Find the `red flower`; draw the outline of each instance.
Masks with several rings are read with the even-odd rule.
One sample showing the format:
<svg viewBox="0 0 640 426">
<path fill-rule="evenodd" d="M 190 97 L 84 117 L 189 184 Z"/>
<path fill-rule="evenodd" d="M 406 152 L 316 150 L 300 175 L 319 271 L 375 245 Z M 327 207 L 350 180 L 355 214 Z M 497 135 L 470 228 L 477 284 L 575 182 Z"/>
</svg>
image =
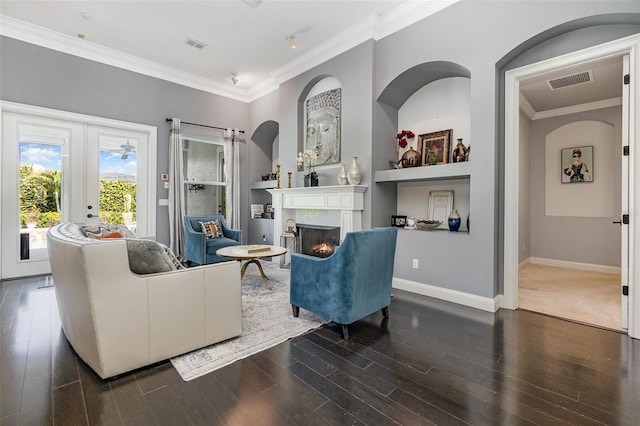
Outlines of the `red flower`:
<svg viewBox="0 0 640 426">
<path fill-rule="evenodd" d="M 408 130 L 402 130 L 401 132 L 396 135 L 396 137 L 398 141 L 398 143 L 401 148 L 405 148 L 406 147 L 408 143 L 407 139 L 411 139 L 411 138 L 415 137 L 415 135 L 412 131 Z"/>
</svg>

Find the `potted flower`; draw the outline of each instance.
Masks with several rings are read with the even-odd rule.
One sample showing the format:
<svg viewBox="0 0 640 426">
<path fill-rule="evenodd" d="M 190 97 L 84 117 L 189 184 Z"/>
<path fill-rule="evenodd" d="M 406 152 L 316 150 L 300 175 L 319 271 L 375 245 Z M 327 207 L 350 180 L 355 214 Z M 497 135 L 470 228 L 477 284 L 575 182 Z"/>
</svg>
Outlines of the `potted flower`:
<svg viewBox="0 0 640 426">
<path fill-rule="evenodd" d="M 298 167 L 303 169 L 304 173 L 304 187 L 313 186 L 318 186 L 318 175 L 314 168 L 316 164 L 317 160 L 317 155 L 316 151 L 308 149 L 302 152 L 298 153 L 297 162 Z"/>
<path fill-rule="evenodd" d="M 414 139 L 415 135 L 412 131 L 408 130 L 403 130 L 396 135 L 397 143 L 397 159 L 392 162 L 395 168 L 400 168 L 402 161 L 401 154 L 400 156 L 401 149 L 405 149 L 409 143 L 409 140 Z"/>
</svg>

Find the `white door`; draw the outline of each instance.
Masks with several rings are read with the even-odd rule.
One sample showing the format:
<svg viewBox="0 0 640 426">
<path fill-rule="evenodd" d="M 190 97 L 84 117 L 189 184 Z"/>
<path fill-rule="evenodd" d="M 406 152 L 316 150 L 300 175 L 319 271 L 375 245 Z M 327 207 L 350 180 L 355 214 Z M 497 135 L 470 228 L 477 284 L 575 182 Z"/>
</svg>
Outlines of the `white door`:
<svg viewBox="0 0 640 426">
<path fill-rule="evenodd" d="M 46 243 L 46 233 L 49 226 L 58 222 L 97 223 L 101 220 L 110 223 L 124 223 L 140 236 L 153 235 L 155 224 L 152 218 L 156 211 L 149 204 L 156 192 L 149 188 L 152 178 L 148 158 L 156 151 L 149 143 L 149 133 L 11 112 L 4 112 L 2 116 L 2 156 L 1 255 L 1 279 L 50 273 Z"/>
<path fill-rule="evenodd" d="M 621 327 L 628 330 L 629 308 L 629 299 L 628 295 L 629 277 L 629 230 L 628 221 L 623 218 L 628 218 L 629 210 L 629 153 L 628 149 L 629 143 L 629 135 L 630 105 L 629 98 L 631 82 L 629 80 L 625 85 L 624 75 L 628 76 L 630 72 L 629 54 L 623 57 L 622 98 L 622 145 L 624 154 L 624 147 L 628 147 L 626 155 L 622 155 L 621 160 L 622 182 L 621 190 L 621 239 Z"/>
<path fill-rule="evenodd" d="M 3 113 L 2 174 L 2 222 L 1 226 L 2 244 L 2 278 L 50 273 L 46 244 L 47 223 L 78 219 L 79 209 L 71 207 L 82 203 L 82 161 L 71 161 L 71 151 L 78 148 L 81 156 L 85 130 L 81 124 L 11 113 Z"/>
</svg>

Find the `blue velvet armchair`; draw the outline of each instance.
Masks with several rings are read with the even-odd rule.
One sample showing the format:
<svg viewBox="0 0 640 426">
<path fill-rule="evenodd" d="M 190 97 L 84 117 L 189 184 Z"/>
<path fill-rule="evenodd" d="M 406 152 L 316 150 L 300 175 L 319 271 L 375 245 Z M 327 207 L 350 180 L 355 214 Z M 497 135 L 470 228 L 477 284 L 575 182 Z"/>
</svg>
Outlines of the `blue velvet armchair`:
<svg viewBox="0 0 640 426">
<path fill-rule="evenodd" d="M 185 256 L 187 260 L 201 265 L 214 263 L 224 261 L 228 261 L 229 259 L 217 256 L 216 251 L 221 248 L 241 244 L 242 236 L 242 230 L 229 229 L 222 215 L 207 215 L 205 216 L 184 216 L 184 222 L 185 244 Z M 213 220 L 217 220 L 220 224 L 223 233 L 223 237 L 211 238 L 208 239 L 202 231 L 200 223 Z"/>
<path fill-rule="evenodd" d="M 290 300 L 294 317 L 298 317 L 300 307 L 342 325 L 343 340 L 349 338 L 348 325 L 378 310 L 382 310 L 383 316 L 387 318 L 390 303 L 397 233 L 397 228 L 388 227 L 347 233 L 342 243 L 329 258 L 321 258 L 298 254 L 292 254 L 290 272 Z"/>
</svg>

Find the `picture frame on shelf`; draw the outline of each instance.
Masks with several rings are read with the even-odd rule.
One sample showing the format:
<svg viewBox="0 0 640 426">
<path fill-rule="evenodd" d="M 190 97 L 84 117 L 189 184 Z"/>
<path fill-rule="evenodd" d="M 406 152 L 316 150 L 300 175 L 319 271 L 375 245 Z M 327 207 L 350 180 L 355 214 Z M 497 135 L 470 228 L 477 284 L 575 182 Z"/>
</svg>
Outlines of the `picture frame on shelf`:
<svg viewBox="0 0 640 426">
<path fill-rule="evenodd" d="M 437 220 L 441 222 L 439 226 L 435 229 L 448 229 L 448 218 L 453 208 L 453 202 L 454 190 L 438 190 L 429 192 L 428 207 L 428 219 L 433 220 Z"/>
<path fill-rule="evenodd" d="M 578 183 L 593 182 L 594 178 L 593 167 L 594 167 L 593 160 L 593 146 L 581 146 L 561 149 L 561 183 Z"/>
<path fill-rule="evenodd" d="M 407 216 L 405 215 L 392 215 L 391 220 L 391 226 L 396 227 L 403 228 L 406 226 L 407 222 Z"/>
<path fill-rule="evenodd" d="M 452 129 L 445 130 L 419 135 L 419 144 L 421 148 L 422 166 L 445 164 L 449 163 L 449 154 L 451 142 Z"/>
</svg>

